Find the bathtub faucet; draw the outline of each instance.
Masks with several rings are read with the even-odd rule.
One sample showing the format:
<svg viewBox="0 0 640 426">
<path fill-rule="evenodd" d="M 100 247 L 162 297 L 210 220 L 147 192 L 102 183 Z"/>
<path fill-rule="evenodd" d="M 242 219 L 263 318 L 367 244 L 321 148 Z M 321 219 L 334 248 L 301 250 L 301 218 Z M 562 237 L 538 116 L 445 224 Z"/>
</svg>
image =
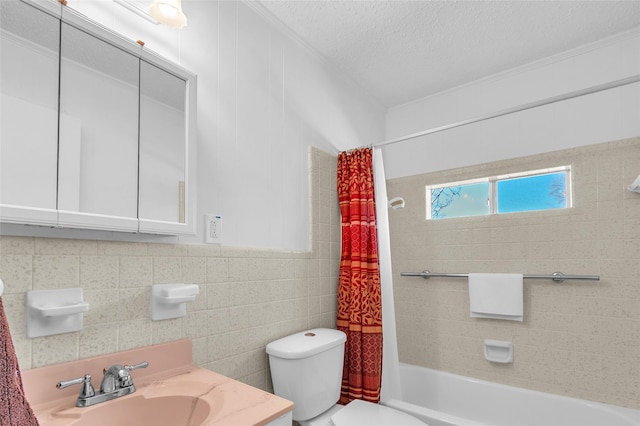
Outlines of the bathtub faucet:
<svg viewBox="0 0 640 426">
<path fill-rule="evenodd" d="M 86 407 L 117 398 L 129 394 L 134 393 L 136 389 L 131 378 L 130 371 L 140 368 L 146 368 L 149 363 L 145 361 L 138 364 L 129 366 L 117 364 L 103 370 L 104 376 L 100 386 L 99 393 L 96 393 L 91 383 L 91 375 L 86 375 L 80 378 L 66 381 L 62 381 L 57 384 L 57 389 L 62 389 L 75 384 L 81 384 L 82 388 L 76 402 L 76 407 Z"/>
</svg>

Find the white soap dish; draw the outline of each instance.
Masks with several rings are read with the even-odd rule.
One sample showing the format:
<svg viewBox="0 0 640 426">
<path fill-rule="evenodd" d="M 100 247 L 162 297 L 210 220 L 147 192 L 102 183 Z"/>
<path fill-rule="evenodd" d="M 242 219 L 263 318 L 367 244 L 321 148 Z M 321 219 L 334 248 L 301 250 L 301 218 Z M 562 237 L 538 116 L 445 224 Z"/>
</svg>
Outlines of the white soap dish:
<svg viewBox="0 0 640 426">
<path fill-rule="evenodd" d="M 195 284 L 158 284 L 152 285 L 151 294 L 151 320 L 161 320 L 181 317 L 186 315 L 186 303 L 194 302 L 199 291 L 199 287 Z"/>
<path fill-rule="evenodd" d="M 484 354 L 486 359 L 491 362 L 502 363 L 513 363 L 513 343 L 506 341 L 499 341 L 495 340 L 485 339 L 484 342 Z"/>
<path fill-rule="evenodd" d="M 82 330 L 83 324 L 83 313 L 89 311 L 89 304 L 83 300 L 83 293 L 81 288 L 67 288 L 69 289 L 37 290 L 27 292 L 26 305 L 26 323 L 27 337 L 31 338 L 78 331 Z"/>
</svg>

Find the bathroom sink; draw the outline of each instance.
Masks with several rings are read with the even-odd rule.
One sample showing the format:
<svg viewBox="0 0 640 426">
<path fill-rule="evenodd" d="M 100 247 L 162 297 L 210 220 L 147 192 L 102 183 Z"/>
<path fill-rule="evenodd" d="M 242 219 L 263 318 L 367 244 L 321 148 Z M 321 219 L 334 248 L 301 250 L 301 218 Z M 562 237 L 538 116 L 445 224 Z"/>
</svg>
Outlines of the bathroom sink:
<svg viewBox="0 0 640 426">
<path fill-rule="evenodd" d="M 71 426 L 138 426 L 143 425 L 166 426 L 195 426 L 203 424 L 209 415 L 211 408 L 208 402 L 198 397 L 176 395 L 146 398 L 142 395 L 133 395 L 129 397 L 125 397 L 82 409 L 81 413 L 78 418 L 78 410 L 73 410 L 73 414 L 64 411 L 58 412 L 56 417 L 73 417 L 77 419 L 68 424 Z"/>
<path fill-rule="evenodd" d="M 216 426 L 265 424 L 287 416 L 290 420 L 293 407 L 292 402 L 212 371 L 192 364 L 193 355 L 191 341 L 186 339 L 175 341 L 74 361 L 26 370 L 22 376 L 28 398 L 41 426 Z M 79 389 L 75 385 L 60 389 L 45 385 L 59 382 L 61 378 L 91 376 L 95 378 L 103 376 L 105 366 L 145 359 L 150 367 L 138 370 L 134 374 L 136 393 L 88 406 L 76 407 Z"/>
</svg>

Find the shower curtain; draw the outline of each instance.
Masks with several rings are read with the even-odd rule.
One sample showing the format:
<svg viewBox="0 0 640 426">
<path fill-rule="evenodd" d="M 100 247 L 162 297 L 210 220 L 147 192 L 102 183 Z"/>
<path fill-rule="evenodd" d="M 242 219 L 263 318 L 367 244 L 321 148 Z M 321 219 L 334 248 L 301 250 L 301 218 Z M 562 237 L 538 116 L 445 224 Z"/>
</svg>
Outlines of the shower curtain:
<svg viewBox="0 0 640 426">
<path fill-rule="evenodd" d="M 337 328 L 347 334 L 345 351 L 341 395 L 338 403 L 345 404 L 355 399 L 378 403 L 380 396 L 382 365 L 382 310 L 376 227 L 376 213 L 373 182 L 373 149 L 363 148 L 348 152 L 340 152 L 338 160 L 337 184 L 341 215 L 342 246 L 338 290 Z"/>
</svg>

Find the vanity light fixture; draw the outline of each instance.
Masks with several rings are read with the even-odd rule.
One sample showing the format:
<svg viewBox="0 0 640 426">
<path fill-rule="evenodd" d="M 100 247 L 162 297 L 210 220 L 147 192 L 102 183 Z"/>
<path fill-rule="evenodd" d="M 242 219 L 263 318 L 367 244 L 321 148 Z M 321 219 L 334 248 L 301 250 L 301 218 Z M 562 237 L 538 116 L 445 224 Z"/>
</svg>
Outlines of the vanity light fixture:
<svg viewBox="0 0 640 426">
<path fill-rule="evenodd" d="M 153 18 L 149 13 L 135 5 L 127 0 L 112 0 L 116 3 L 123 7 L 142 18 L 154 24 L 154 25 L 158 25 L 160 22 Z"/>
<path fill-rule="evenodd" d="M 171 27 L 180 29 L 187 25 L 187 19 L 182 10 L 181 4 L 181 0 L 155 0 L 150 9 L 150 15 L 160 23 Z"/>
<path fill-rule="evenodd" d="M 112 0 L 116 3 L 142 18 L 156 25 L 161 24 L 174 28 L 180 29 L 186 26 L 187 19 L 182 10 L 181 4 L 181 0 L 156 0 L 152 3 L 148 12 L 139 7 L 129 0 Z"/>
</svg>

